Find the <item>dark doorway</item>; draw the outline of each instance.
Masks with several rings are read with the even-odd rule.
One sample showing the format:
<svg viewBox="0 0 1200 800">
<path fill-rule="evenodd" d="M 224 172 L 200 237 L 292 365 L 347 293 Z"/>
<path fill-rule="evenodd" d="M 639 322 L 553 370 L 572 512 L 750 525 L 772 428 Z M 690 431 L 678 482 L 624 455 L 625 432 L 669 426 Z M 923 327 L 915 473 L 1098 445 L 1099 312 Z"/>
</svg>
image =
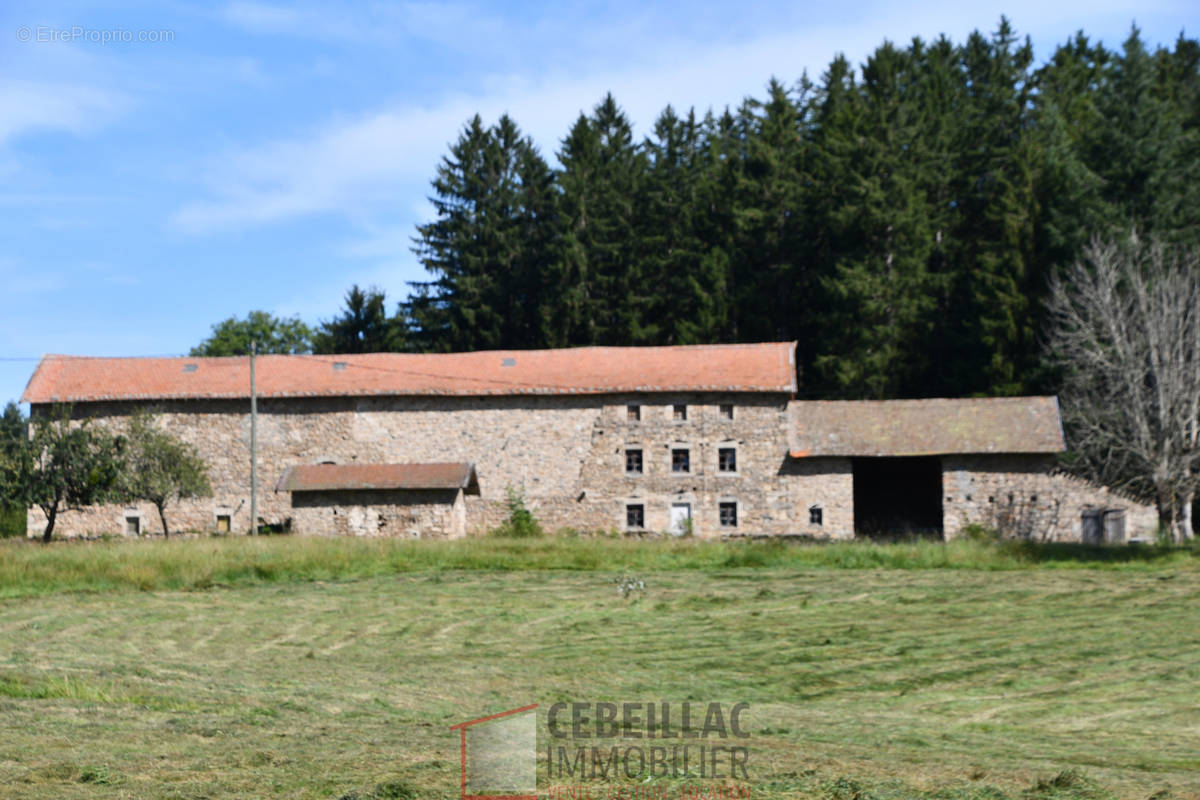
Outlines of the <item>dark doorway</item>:
<svg viewBox="0 0 1200 800">
<path fill-rule="evenodd" d="M 942 539 L 942 483 L 941 460 L 937 457 L 876 457 L 852 459 L 853 475 L 854 523 L 856 536 L 895 539 L 922 537 Z"/>
</svg>

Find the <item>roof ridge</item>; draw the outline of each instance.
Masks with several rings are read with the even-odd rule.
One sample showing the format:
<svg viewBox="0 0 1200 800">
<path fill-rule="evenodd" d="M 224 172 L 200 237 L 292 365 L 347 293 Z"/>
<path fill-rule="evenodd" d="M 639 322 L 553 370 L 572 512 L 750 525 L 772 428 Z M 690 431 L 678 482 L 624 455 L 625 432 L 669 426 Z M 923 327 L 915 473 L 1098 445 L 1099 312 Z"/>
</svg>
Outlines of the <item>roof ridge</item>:
<svg viewBox="0 0 1200 800">
<path fill-rule="evenodd" d="M 495 349 L 446 352 L 422 352 L 379 351 L 364 353 L 259 353 L 255 358 L 322 359 L 350 359 L 376 357 L 415 357 L 438 358 L 477 356 L 492 354 L 534 354 L 594 351 L 706 350 L 755 349 L 766 349 L 790 345 L 795 346 L 798 341 L 712 343 L 657 345 L 586 345 L 556 348 Z M 48 353 L 41 356 L 39 363 L 49 360 L 115 360 L 138 361 L 167 360 L 245 360 L 249 354 L 230 356 L 206 356 L 183 354 L 137 355 L 133 356 L 125 355 L 106 356 L 98 355 L 80 355 L 64 353 Z"/>
<path fill-rule="evenodd" d="M 451 353 L 274 354 L 259 356 L 259 395 L 266 398 L 317 396 L 344 397 L 435 395 L 479 396 L 707 391 L 795 393 L 796 383 L 793 355 L 796 342 L 775 342 L 631 347 L 597 346 L 552 349 L 475 351 Z M 39 362 L 22 398 L 25 403 L 88 402 L 111 400 L 232 399 L 249 397 L 247 356 L 160 356 L 126 357 L 47 355 Z"/>
</svg>

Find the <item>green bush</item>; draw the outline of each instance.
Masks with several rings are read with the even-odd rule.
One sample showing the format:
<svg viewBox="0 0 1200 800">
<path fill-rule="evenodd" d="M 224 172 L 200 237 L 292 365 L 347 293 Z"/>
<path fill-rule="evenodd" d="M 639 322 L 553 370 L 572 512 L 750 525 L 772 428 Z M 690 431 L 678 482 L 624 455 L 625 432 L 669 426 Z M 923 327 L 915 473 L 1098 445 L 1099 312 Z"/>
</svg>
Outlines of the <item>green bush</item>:
<svg viewBox="0 0 1200 800">
<path fill-rule="evenodd" d="M 965 525 L 961 532 L 962 537 L 969 541 L 983 543 L 989 543 L 999 541 L 1001 537 L 999 532 L 993 528 L 987 526 L 977 522 L 973 522 Z"/>
<path fill-rule="evenodd" d="M 508 487 L 506 491 L 509 517 L 505 523 L 491 531 L 491 535 L 504 538 L 529 538 L 542 536 L 544 532 L 541 526 L 526 505 L 523 491 L 518 490 Z"/>
</svg>

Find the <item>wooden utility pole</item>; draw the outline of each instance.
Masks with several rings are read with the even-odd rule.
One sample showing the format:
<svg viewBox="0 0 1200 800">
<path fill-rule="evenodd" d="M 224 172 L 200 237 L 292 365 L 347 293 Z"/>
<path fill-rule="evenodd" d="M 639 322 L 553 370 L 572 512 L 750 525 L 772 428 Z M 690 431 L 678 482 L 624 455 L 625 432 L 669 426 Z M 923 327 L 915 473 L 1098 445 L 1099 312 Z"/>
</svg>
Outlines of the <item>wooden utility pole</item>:
<svg viewBox="0 0 1200 800">
<path fill-rule="evenodd" d="M 250 534 L 255 536 L 258 532 L 257 494 L 257 443 L 256 438 L 257 412 L 255 366 L 256 342 L 252 341 L 250 345 L 250 450 L 251 461 L 250 468 L 251 496 L 250 509 L 251 521 Z"/>
</svg>

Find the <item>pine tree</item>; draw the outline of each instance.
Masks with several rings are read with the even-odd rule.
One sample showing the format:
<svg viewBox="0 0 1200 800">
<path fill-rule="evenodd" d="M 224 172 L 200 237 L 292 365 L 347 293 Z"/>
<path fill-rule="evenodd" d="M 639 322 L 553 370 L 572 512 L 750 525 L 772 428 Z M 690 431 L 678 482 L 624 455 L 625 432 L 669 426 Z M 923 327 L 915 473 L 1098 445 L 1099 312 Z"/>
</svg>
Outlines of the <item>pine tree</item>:
<svg viewBox="0 0 1200 800">
<path fill-rule="evenodd" d="M 489 130 L 477 115 L 470 121 L 440 167 L 434 181 L 436 220 L 418 227 L 415 251 L 436 280 L 414 284 L 418 291 L 408 305 L 422 349 L 448 351 L 533 347 L 546 344 L 544 317 L 548 300 L 545 283 L 557 233 L 552 173 L 532 143 L 506 114 Z"/>
<path fill-rule="evenodd" d="M 646 156 L 633 144 L 631 124 L 610 93 L 597 105 L 590 117 L 580 116 L 564 141 L 558 156 L 562 169 L 558 176 L 563 230 L 562 252 L 554 275 L 563 301 L 554 326 L 556 340 L 571 344 L 629 345 L 652 341 L 656 334 L 655 321 L 649 311 L 654 287 L 647 283 L 641 269 L 636 232 L 636 210 L 646 179 Z"/>
<path fill-rule="evenodd" d="M 1161 47 L 1155 54 L 1158 77 L 1157 93 L 1165 103 L 1179 131 L 1174 143 L 1169 167 L 1171 171 L 1157 210 L 1165 237 L 1184 245 L 1200 243 L 1200 41 L 1185 39 L 1181 33 L 1172 52 Z"/>
<path fill-rule="evenodd" d="M 405 331 L 404 324 L 399 316 L 389 317 L 386 311 L 386 297 L 384 292 L 373 287 L 363 290 L 356 285 L 345 294 L 345 310 L 338 316 L 322 323 L 313 338 L 313 353 L 318 354 L 356 354 L 399 351 L 405 349 Z"/>
<path fill-rule="evenodd" d="M 876 50 L 863 67 L 861 84 L 856 85 L 845 61 L 837 61 L 826 76 L 817 123 L 818 190 L 825 199 L 821 223 L 828 230 L 827 255 L 834 269 L 824 277 L 823 288 L 832 301 L 834 314 L 824 336 L 816 367 L 833 391 L 843 396 L 880 398 L 911 392 L 914 375 L 920 374 L 936 295 L 929 267 L 935 241 L 923 172 L 923 121 L 911 93 L 915 77 L 913 53 L 886 44 Z"/>
<path fill-rule="evenodd" d="M 1090 143 L 1094 167 L 1104 180 L 1103 195 L 1114 210 L 1113 226 L 1126 232 L 1133 228 L 1147 234 L 1170 235 L 1177 224 L 1177 215 L 1183 213 L 1176 205 L 1186 191 L 1179 178 L 1188 171 L 1179 158 L 1179 141 L 1182 134 L 1181 118 L 1173 110 L 1160 89 L 1154 58 L 1146 49 L 1135 26 L 1125 42 L 1121 53 L 1110 61 L 1107 78 L 1097 96 L 1098 111 L 1105 124 L 1094 129 Z"/>
<path fill-rule="evenodd" d="M 649 320 L 642 327 L 643 337 L 660 344 L 689 344 L 718 342 L 726 314 L 725 284 L 727 261 L 723 250 L 703 238 L 710 230 L 702 191 L 707 170 L 711 168 L 703 130 L 693 111 L 681 119 L 669 105 L 656 120 L 654 135 L 644 146 L 649 158 L 649 168 L 637 218 L 637 232 L 640 269 L 650 286 L 655 286 Z"/>
<path fill-rule="evenodd" d="M 813 282 L 807 263 L 804 230 L 807 208 L 805 168 L 808 154 L 803 130 L 807 84 L 803 82 L 796 93 L 774 78 L 768 84 L 765 100 L 747 100 L 739 110 L 732 133 L 740 147 L 732 178 L 736 235 L 730 268 L 734 287 L 733 300 L 739 310 L 736 326 L 742 340 L 784 340 L 795 337 L 807 318 Z"/>
<path fill-rule="evenodd" d="M 1038 273 L 1032 249 L 1034 239 L 1036 143 L 1030 131 L 1032 48 L 1028 40 L 1016 48 L 1016 35 L 1007 19 L 1002 18 L 998 30 L 990 39 L 975 31 L 962 49 L 967 86 L 958 148 L 956 201 L 961 212 L 955 257 L 959 266 L 954 285 L 955 324 L 948 333 L 963 345 L 948 366 L 954 379 L 948 386 L 953 394 L 1016 394 L 1024 391 L 1021 377 L 1037 360 L 1036 298 L 1046 276 Z"/>
</svg>

